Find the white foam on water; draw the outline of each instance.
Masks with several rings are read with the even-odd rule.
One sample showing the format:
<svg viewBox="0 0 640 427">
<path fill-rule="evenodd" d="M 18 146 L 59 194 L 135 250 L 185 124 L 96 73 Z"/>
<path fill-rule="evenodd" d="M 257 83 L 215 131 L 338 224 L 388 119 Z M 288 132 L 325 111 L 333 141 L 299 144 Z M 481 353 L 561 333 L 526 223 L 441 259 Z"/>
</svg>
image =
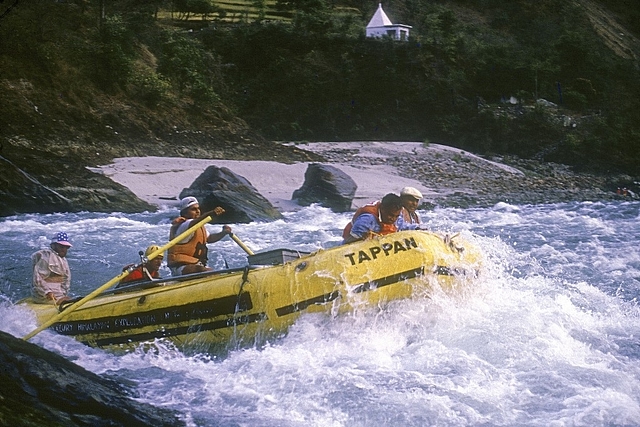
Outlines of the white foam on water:
<svg viewBox="0 0 640 427">
<path fill-rule="evenodd" d="M 413 299 L 360 308 L 350 316 L 303 315 L 286 335 L 260 348 L 239 349 L 222 356 L 203 354 L 185 355 L 163 340 L 126 354 L 112 354 L 45 331 L 32 341 L 68 358 L 90 370 L 133 384 L 140 400 L 182 411 L 189 425 L 315 426 L 428 425 L 457 426 L 467 425 L 578 426 L 640 425 L 640 323 L 638 270 L 640 266 L 638 247 L 640 204 L 588 203 L 514 207 L 503 203 L 490 209 L 441 209 L 422 213 L 428 226 L 443 233 L 461 233 L 482 247 L 485 258 L 481 276 L 470 286 L 448 295 L 444 292 L 418 293 Z M 75 274 L 83 261 L 91 265 L 93 277 L 105 269 L 105 282 L 139 244 L 136 237 L 166 238 L 170 211 L 161 215 L 80 215 L 68 224 L 82 242 L 113 242 L 109 251 L 102 245 L 81 245 L 74 260 Z M 308 251 L 339 243 L 342 226 L 351 218 L 313 205 L 274 223 L 235 224 L 234 230 L 251 248 L 297 247 Z M 64 224 L 59 216 L 33 216 L 22 221 L 15 219 L 0 222 L 0 231 L 10 239 L 0 243 L 4 253 L 18 244 L 26 254 L 44 233 Z M 2 329 L 20 337 L 35 328 L 35 320 L 6 298 L 0 306 Z M 4 293 L 22 294 L 29 282 L 14 281 L 16 266 L 4 263 L 0 281 Z M 212 253 L 222 252 L 230 262 L 243 262 L 244 255 L 234 242 L 227 239 L 211 246 Z M 89 262 L 103 257 L 106 268 Z M 21 263 L 17 254 L 12 263 Z"/>
</svg>

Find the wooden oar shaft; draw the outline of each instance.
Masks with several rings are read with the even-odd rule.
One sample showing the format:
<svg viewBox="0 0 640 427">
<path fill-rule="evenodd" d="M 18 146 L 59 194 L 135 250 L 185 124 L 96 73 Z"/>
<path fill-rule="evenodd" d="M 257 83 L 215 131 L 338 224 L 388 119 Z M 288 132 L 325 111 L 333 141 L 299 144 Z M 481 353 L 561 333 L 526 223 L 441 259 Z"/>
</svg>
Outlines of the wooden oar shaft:
<svg viewBox="0 0 640 427">
<path fill-rule="evenodd" d="M 254 255 L 254 252 L 243 243 L 235 234 L 231 233 L 230 236 L 248 255 Z"/>
<path fill-rule="evenodd" d="M 41 325 L 30 333 L 24 336 L 23 340 L 28 340 L 43 330 L 66 317 L 72 312 L 130 274 L 131 271 L 126 270 L 121 273 L 78 301 L 74 303 Z M 195 225 L 189 228 L 166 244 L 147 256 L 148 261 L 149 260 L 153 259 L 185 238 L 195 230 L 212 220 L 212 216 L 207 216 Z"/>
</svg>

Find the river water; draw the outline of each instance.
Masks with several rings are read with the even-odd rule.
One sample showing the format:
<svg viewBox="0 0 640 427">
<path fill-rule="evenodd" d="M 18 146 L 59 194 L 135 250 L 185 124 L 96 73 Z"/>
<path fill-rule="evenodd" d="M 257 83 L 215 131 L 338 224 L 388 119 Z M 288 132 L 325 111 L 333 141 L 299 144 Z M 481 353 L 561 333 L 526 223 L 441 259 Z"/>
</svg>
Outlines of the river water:
<svg viewBox="0 0 640 427">
<path fill-rule="evenodd" d="M 179 411 L 190 426 L 640 426 L 640 202 L 611 202 L 518 206 L 500 204 L 488 209 L 443 209 L 421 212 L 428 226 L 435 231 L 463 233 L 482 247 L 486 258 L 483 273 L 472 288 L 459 295 L 436 295 L 395 302 L 342 317 L 304 314 L 287 335 L 260 348 L 236 349 L 225 355 L 182 353 L 163 342 L 122 355 L 88 347 L 45 330 L 31 341 L 60 354 L 91 371 L 131 384 L 139 400 Z M 0 280 L 2 329 L 20 338 L 37 327 L 30 313 L 13 303 L 29 293 L 31 253 L 48 245 L 47 237 L 60 229 L 68 232 L 74 244 L 68 256 L 73 275 L 72 288 L 75 294 L 85 294 L 119 274 L 123 265 L 138 261 L 137 252 L 151 243 L 166 244 L 170 219 L 176 212 L 166 209 L 156 213 L 27 215 L 0 219 Z M 312 205 L 277 222 L 232 225 L 237 236 L 254 251 L 285 247 L 311 251 L 340 243 L 340 233 L 349 216 Z M 231 239 L 210 245 L 210 263 L 218 268 L 243 266 L 246 255 Z"/>
</svg>

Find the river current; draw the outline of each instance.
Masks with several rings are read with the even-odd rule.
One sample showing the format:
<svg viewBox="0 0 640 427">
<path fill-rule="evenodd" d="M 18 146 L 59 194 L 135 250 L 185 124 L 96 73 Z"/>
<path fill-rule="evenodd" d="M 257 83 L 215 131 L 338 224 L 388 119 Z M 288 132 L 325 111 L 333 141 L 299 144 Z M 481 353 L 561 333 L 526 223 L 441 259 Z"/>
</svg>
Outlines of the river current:
<svg viewBox="0 0 640 427">
<path fill-rule="evenodd" d="M 286 335 L 260 348 L 235 349 L 223 356 L 212 354 L 186 354 L 161 341 L 122 355 L 87 347 L 71 339 L 46 330 L 30 340 L 90 370 L 131 385 L 139 400 L 179 411 L 189 426 L 591 426 L 640 426 L 640 202 L 618 202 L 514 206 L 502 203 L 487 209 L 439 209 L 421 212 L 426 225 L 437 232 L 462 233 L 482 248 L 485 258 L 482 274 L 470 289 L 458 295 L 419 296 L 343 316 L 303 315 Z M 151 243 L 166 244 L 170 220 L 176 211 L 167 208 L 158 212 L 129 215 L 88 213 L 16 216 L 0 219 L 0 305 L 1 329 L 21 338 L 37 326 L 30 313 L 13 303 L 29 294 L 31 253 L 48 245 L 48 237 L 58 230 L 67 231 L 74 245 L 68 253 L 74 295 L 84 295 L 119 274 L 123 265 L 139 261 L 138 252 Z M 313 205 L 273 223 L 231 224 L 236 235 L 254 251 L 285 247 L 308 251 L 339 244 L 341 230 L 350 217 Z M 210 265 L 219 268 L 245 266 L 245 253 L 229 238 L 210 246 Z M 217 232 L 219 224 L 207 227 Z M 170 275 L 163 265 L 162 276 Z"/>
</svg>

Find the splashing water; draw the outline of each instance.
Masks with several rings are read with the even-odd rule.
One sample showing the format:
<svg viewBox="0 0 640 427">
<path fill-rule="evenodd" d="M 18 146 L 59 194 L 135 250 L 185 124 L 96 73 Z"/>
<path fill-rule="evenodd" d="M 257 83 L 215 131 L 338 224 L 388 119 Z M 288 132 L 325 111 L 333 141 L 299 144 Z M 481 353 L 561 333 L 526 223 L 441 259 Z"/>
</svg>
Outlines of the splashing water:
<svg viewBox="0 0 640 427">
<path fill-rule="evenodd" d="M 441 209 L 421 213 L 428 227 L 436 231 L 469 235 L 483 250 L 486 260 L 480 279 L 454 295 L 437 293 L 359 310 L 347 316 L 303 315 L 287 335 L 260 348 L 239 349 L 224 355 L 183 353 L 161 340 L 126 354 L 111 354 L 45 330 L 32 341 L 90 370 L 134 385 L 140 400 L 179 411 L 190 426 L 361 426 L 384 425 L 423 426 L 503 425 L 508 426 L 640 426 L 640 312 L 637 301 L 640 296 L 640 204 L 616 202 L 517 206 L 500 204 L 490 209 Z M 2 260 L 0 270 L 2 329 L 19 337 L 36 327 L 31 314 L 12 303 L 29 294 L 31 253 L 47 245 L 47 238 L 59 229 L 68 232 L 74 244 L 69 256 L 75 294 L 86 294 L 121 272 L 122 266 L 139 260 L 137 253 L 151 243 L 165 244 L 172 212 L 162 211 L 151 214 L 106 214 L 28 215 L 0 220 Z M 313 205 L 273 223 L 238 224 L 233 231 L 254 251 L 285 247 L 308 251 L 339 245 L 341 229 L 350 218 Z M 216 268 L 243 266 L 246 254 L 230 239 L 210 245 L 210 265 Z M 170 275 L 164 266 L 162 276 Z"/>
</svg>

